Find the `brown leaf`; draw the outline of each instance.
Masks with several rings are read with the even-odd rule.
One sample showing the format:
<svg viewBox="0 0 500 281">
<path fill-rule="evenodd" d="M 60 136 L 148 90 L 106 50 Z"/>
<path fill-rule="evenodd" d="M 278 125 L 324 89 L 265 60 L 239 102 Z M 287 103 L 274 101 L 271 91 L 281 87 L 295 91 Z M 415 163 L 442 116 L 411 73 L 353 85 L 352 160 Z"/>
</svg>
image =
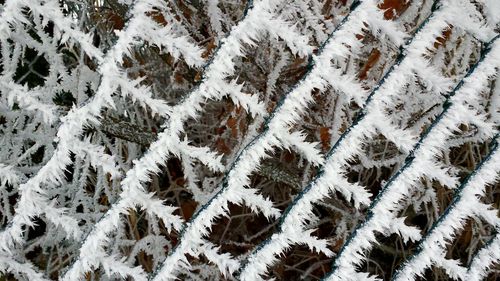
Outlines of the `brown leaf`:
<svg viewBox="0 0 500 281">
<path fill-rule="evenodd" d="M 331 135 L 328 127 L 320 127 L 319 131 L 320 133 L 320 138 L 323 148 L 324 149 L 328 149 L 330 145 L 330 143 Z"/>
<path fill-rule="evenodd" d="M 234 117 L 229 117 L 227 121 L 227 124 L 230 129 L 231 129 L 231 133 L 232 137 L 237 137 L 238 132 L 237 121 Z"/>
<path fill-rule="evenodd" d="M 117 30 L 121 30 L 123 29 L 125 24 L 123 19 L 121 16 L 114 13 L 109 13 L 108 20 L 112 25 L 114 30 L 115 29 Z"/>
<path fill-rule="evenodd" d="M 360 80 L 364 80 L 367 78 L 368 74 L 369 71 L 373 68 L 380 58 L 381 53 L 380 52 L 378 49 L 374 48 L 371 52 L 365 64 L 361 70 L 360 69 L 359 76 L 358 76 Z"/>
<path fill-rule="evenodd" d="M 185 220 L 189 220 L 193 215 L 196 209 L 197 205 L 197 203 L 193 200 L 186 200 L 181 203 L 180 208 L 182 212 L 182 215 Z"/>
<path fill-rule="evenodd" d="M 385 10 L 384 14 L 384 18 L 387 20 L 391 20 L 396 18 L 397 17 L 409 7 L 410 3 L 410 1 L 400 0 L 385 0 L 381 3 L 380 3 L 378 7 L 383 10 Z"/>
<path fill-rule="evenodd" d="M 231 151 L 231 149 L 230 149 L 222 138 L 218 138 L 216 141 L 216 149 L 221 153 L 225 154 L 229 154 Z"/>
<path fill-rule="evenodd" d="M 215 40 L 212 38 L 208 43 L 205 50 L 202 55 L 203 58 L 208 58 L 209 55 L 213 53 L 212 52 L 215 48 L 216 47 Z"/>
<path fill-rule="evenodd" d="M 443 46 L 444 47 L 451 36 L 452 32 L 452 31 L 451 27 L 447 27 L 442 33 L 442 36 L 437 38 L 433 46 L 434 46 L 435 49 L 437 49 L 441 46 Z"/>
<path fill-rule="evenodd" d="M 146 13 L 146 15 L 150 17 L 156 22 L 161 25 L 164 26 L 168 25 L 168 24 L 167 20 L 166 20 L 161 12 L 157 10 L 149 12 Z"/>
</svg>

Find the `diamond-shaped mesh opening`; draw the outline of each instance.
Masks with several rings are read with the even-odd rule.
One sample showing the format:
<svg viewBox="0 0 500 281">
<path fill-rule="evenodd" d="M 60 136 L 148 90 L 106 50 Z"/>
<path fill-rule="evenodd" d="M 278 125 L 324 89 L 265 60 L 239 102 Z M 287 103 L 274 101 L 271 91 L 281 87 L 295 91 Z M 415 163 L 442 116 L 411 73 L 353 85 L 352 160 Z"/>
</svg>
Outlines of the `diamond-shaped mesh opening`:
<svg viewBox="0 0 500 281">
<path fill-rule="evenodd" d="M 331 148 L 339 138 L 346 128 L 350 126 L 360 109 L 359 105 L 355 102 L 347 99 L 344 93 L 329 88 L 322 92 L 316 89 L 311 92 L 314 102 L 310 104 L 303 117 L 294 127 L 294 130 L 304 132 L 307 136 L 307 140 L 311 142 L 315 142 L 319 143 L 318 147 L 326 155 Z"/>
<path fill-rule="evenodd" d="M 446 77 L 461 77 L 465 75 L 468 70 L 478 59 L 478 55 L 482 43 L 469 33 L 459 28 L 450 25 L 442 31 L 441 36 L 437 38 L 433 45 L 434 49 L 430 52 L 434 55 L 432 61 L 436 64 L 442 64 L 441 70 Z"/>
<path fill-rule="evenodd" d="M 18 281 L 17 277 L 16 279 L 15 276 L 15 275 L 11 273 L 5 272 L 7 273 L 4 273 L 2 277 L 4 281 Z"/>
<path fill-rule="evenodd" d="M 4 191 L 3 189 L 2 195 L 4 199 L 0 201 L 1 210 L 0 211 L 0 215 L 1 221 L 0 225 L 3 229 L 4 228 L 8 225 L 8 216 L 14 215 L 16 203 L 18 199 L 18 195 L 17 190 L 13 190 L 15 189 L 11 186 L 6 184 Z"/>
<path fill-rule="evenodd" d="M 145 271 L 149 273 L 153 272 L 154 266 L 154 264 L 153 255 L 151 255 L 144 251 L 140 251 L 135 257 L 135 260 L 134 265 L 140 265 Z"/>
<path fill-rule="evenodd" d="M 416 134 L 420 134 L 423 132 L 423 128 L 427 126 L 434 120 L 436 115 L 442 110 L 441 105 L 445 98 L 439 94 L 426 88 L 425 83 L 422 79 L 417 76 L 408 79 L 407 83 L 403 86 L 400 94 L 392 98 L 394 101 L 394 106 L 385 109 L 386 115 L 390 117 L 394 124 L 398 124 L 400 128 L 412 131 Z"/>
<path fill-rule="evenodd" d="M 183 123 L 186 130 L 186 134 L 194 146 L 206 146 L 210 147 L 212 151 L 216 152 L 224 156 L 224 161 L 229 162 L 234 161 L 234 158 L 243 147 L 241 145 L 242 141 L 246 139 L 249 127 L 255 121 L 250 114 L 240 107 L 235 105 L 229 98 L 225 98 L 218 103 L 208 102 L 195 120 L 190 118 Z M 260 131 L 260 127 L 256 128 Z"/>
<path fill-rule="evenodd" d="M 480 199 L 481 202 L 488 205 L 492 206 L 494 208 L 498 209 L 499 211 L 500 212 L 500 182 L 495 182 L 494 184 L 486 185 L 484 188 L 484 194 Z M 500 217 L 500 213 L 498 214 Z"/>
<path fill-rule="evenodd" d="M 170 252 L 177 241 L 177 233 L 173 231 L 169 233 L 164 226 L 164 222 L 157 219 L 159 218 L 152 218 L 143 211 L 137 210 L 129 210 L 128 215 L 123 217 L 123 233 L 119 240 L 124 244 L 120 247 L 123 256 L 127 257 L 127 261 L 130 265 L 137 266 L 141 266 L 146 272 L 150 273 L 154 270 L 157 263 L 161 261 L 166 253 Z M 156 228 L 159 232 L 152 229 Z"/>
<path fill-rule="evenodd" d="M 111 190 L 110 186 L 115 184 L 99 169 L 94 169 L 84 160 L 70 153 L 71 163 L 67 165 L 61 185 L 49 186 L 45 186 L 46 193 L 53 202 L 57 202 L 56 208 L 66 208 L 65 214 L 75 220 L 83 233 L 84 238 L 92 229 L 92 225 L 101 217 L 98 213 L 108 210 L 110 205 L 116 200 L 115 194 L 120 190 Z M 26 253 L 26 257 L 37 267 L 46 269 L 45 274 L 50 278 L 57 279 L 61 273 L 59 269 L 69 266 L 80 252 L 75 250 L 72 243 L 81 244 L 72 237 L 66 237 L 67 234 L 61 226 L 56 226 L 46 218 L 38 216 L 32 219 L 33 226 L 24 226 L 26 243 L 31 245 Z M 63 196 L 67 197 L 66 205 L 61 206 L 62 201 L 60 196 L 50 195 L 57 191 L 63 189 L 70 190 L 77 188 L 76 194 L 68 192 L 62 192 Z M 96 181 L 96 177 L 103 177 L 106 179 L 101 181 Z M 12 211 L 16 198 L 10 202 Z"/>
<path fill-rule="evenodd" d="M 284 210 L 290 199 L 302 190 L 304 181 L 308 183 L 317 170 L 312 166 L 300 155 L 292 151 L 279 149 L 268 158 L 264 159 L 257 170 L 252 174 L 251 178 L 252 186 L 258 188 L 264 196 L 267 196 L 275 202 L 276 207 Z"/>
<path fill-rule="evenodd" d="M 179 233 L 174 230 L 168 232 L 164 222 L 156 217 L 152 217 L 148 215 L 143 211 L 137 209 L 129 211 L 128 215 L 123 217 L 123 227 L 120 237 L 116 237 L 116 243 L 123 243 L 117 247 L 126 259 L 126 263 L 133 266 L 141 266 L 147 273 L 152 273 L 164 259 L 166 255 L 172 251 L 179 241 Z"/>
<path fill-rule="evenodd" d="M 129 79 L 134 80 L 141 79 L 141 85 L 150 86 L 155 97 L 165 99 L 168 104 L 177 104 L 193 87 L 198 80 L 200 70 L 189 66 L 184 60 L 180 59 L 175 60 L 170 54 L 162 52 L 157 46 L 144 46 L 140 47 L 132 48 L 130 55 L 124 57 L 122 65 Z"/>
<path fill-rule="evenodd" d="M 243 46 L 247 56 L 235 58 L 236 65 L 241 65 L 242 69 L 235 74 L 231 79 L 237 79 L 238 83 L 245 83 L 244 91 L 248 93 L 266 93 L 267 98 L 265 101 L 268 111 L 276 106 L 278 102 L 306 73 L 308 62 L 307 58 L 293 55 L 284 43 L 267 37 L 260 41 L 258 48 L 244 44 Z"/>
<path fill-rule="evenodd" d="M 56 280 L 61 272 L 57 269 L 69 266 L 72 260 L 67 257 L 76 254 L 74 248 L 71 248 L 71 243 L 72 239 L 65 240 L 61 243 L 59 240 L 47 239 L 47 237 L 54 237 L 64 232 L 59 228 L 39 217 L 35 217 L 32 221 L 35 225 L 28 227 L 25 226 L 27 240 L 30 245 L 26 252 L 25 258 L 38 268 L 46 269 L 45 273 L 47 277 Z M 13 277 L 9 279 L 9 274 L 6 274 L 4 280 L 24 280 L 26 279 L 17 279 Z M 0 275 L 0 281 L 3 276 Z"/>
<path fill-rule="evenodd" d="M 257 96 L 267 112 L 272 112 L 291 88 L 304 74 L 306 70 L 307 59 L 292 56 L 285 48 L 281 51 L 274 47 L 269 40 L 262 40 L 259 44 L 259 48 L 248 46 L 244 47 L 245 57 L 239 57 L 234 60 L 237 65 L 241 65 L 241 69 L 237 69 L 235 75 L 226 79 L 227 82 L 236 79 L 237 83 L 243 85 L 241 92 Z M 245 146 L 241 145 L 248 142 L 258 134 L 263 132 L 264 122 L 263 118 L 254 119 L 251 114 L 238 105 L 234 104 L 232 100 L 226 97 L 219 103 L 208 102 L 196 120 L 189 119 L 185 123 L 186 133 L 193 142 L 198 145 L 205 145 L 224 155 L 224 161 L 230 163 Z M 272 83 L 264 83 L 261 81 L 267 81 L 273 77 Z M 262 99 L 263 95 L 267 98 Z"/>
<path fill-rule="evenodd" d="M 440 215 L 442 215 L 451 202 L 455 191 L 445 187 L 436 181 L 426 179 L 422 179 L 416 183 L 416 189 L 411 194 L 407 196 L 401 201 L 399 215 L 401 217 L 406 217 L 405 222 L 406 224 L 417 227 L 425 232 L 429 230 L 433 223 L 437 221 Z"/>
<path fill-rule="evenodd" d="M 218 218 L 214 223 L 211 233 L 208 240 L 221 247 L 221 251 L 231 253 L 234 257 L 247 253 L 269 237 L 276 229 L 278 220 L 274 219 L 270 220 L 260 213 L 254 213 L 244 204 L 240 206 L 233 204 L 229 204 L 229 217 Z M 302 179 L 307 172 L 301 170 L 302 164 L 298 155 L 290 151 L 284 150 L 279 150 L 273 154 L 273 157 L 264 159 L 259 167 L 250 177 L 252 187 L 258 189 L 263 196 L 270 199 L 273 203 L 274 207 L 279 209 L 283 212 L 289 204 L 294 196 L 301 190 Z"/>
<path fill-rule="evenodd" d="M 43 86 L 45 82 L 45 78 L 49 75 L 49 64 L 43 54 L 39 54 L 39 52 L 35 50 L 30 48 L 26 48 L 24 54 L 23 59 L 23 63 L 18 65 L 18 67 L 14 76 L 14 81 L 22 85 L 27 84 L 29 88 L 33 88 L 37 86 Z M 54 101 L 58 101 L 57 99 Z"/>
<path fill-rule="evenodd" d="M 149 184 L 149 191 L 158 193 L 158 198 L 165 199 L 169 196 L 165 196 L 165 193 L 169 191 L 170 186 L 174 185 L 179 186 L 183 186 L 184 182 L 184 173 L 182 167 L 181 160 L 178 158 L 169 158 L 164 165 L 160 166 L 160 173 L 151 174 L 152 179 Z"/>
<path fill-rule="evenodd" d="M 496 263 L 491 267 L 490 268 L 489 273 L 484 280 L 487 281 L 493 281 L 500 280 L 500 263 Z"/>
<path fill-rule="evenodd" d="M 489 153 L 489 145 L 492 140 L 488 140 L 484 142 L 471 142 L 467 141 L 461 144 L 457 146 L 452 147 L 448 154 L 451 164 L 459 171 L 459 175 L 462 180 L 474 170 L 482 159 Z M 451 141 L 461 142 L 459 137 L 463 137 L 467 140 L 467 136 L 471 136 L 475 133 L 475 128 L 471 126 L 461 125 L 460 129 L 464 131 L 463 133 L 456 133 L 457 136 L 451 139 Z"/>
<path fill-rule="evenodd" d="M 194 279 L 209 280 L 230 280 L 232 279 L 225 278 L 220 272 L 218 267 L 212 263 L 207 260 L 205 256 L 201 255 L 198 259 L 189 255 L 186 255 L 188 261 L 189 261 L 191 268 L 187 269 L 183 267 L 179 267 L 179 272 L 177 275 L 179 280 L 190 280 Z"/>
<path fill-rule="evenodd" d="M 329 258 L 323 254 L 312 252 L 307 246 L 301 245 L 293 245 L 290 249 L 286 250 L 284 254 L 280 256 L 278 263 L 272 266 L 268 272 L 268 276 L 272 276 L 278 280 L 320 280 L 331 270 L 331 258 Z"/>
<path fill-rule="evenodd" d="M 446 258 L 450 259 L 459 260 L 462 266 L 468 266 L 475 253 L 485 245 L 488 241 L 492 239 L 495 234 L 495 228 L 483 220 L 479 220 L 470 218 L 465 221 L 463 229 L 458 232 L 453 240 L 447 246 L 447 251 Z"/>
<path fill-rule="evenodd" d="M 387 237 L 379 233 L 376 233 L 377 243 L 373 245 L 373 249 L 366 254 L 366 258 L 358 269 L 358 271 L 367 272 L 371 275 L 376 275 L 383 280 L 390 280 L 395 272 L 402 263 L 415 251 L 416 243 L 410 241 L 405 243 L 399 235 L 393 234 Z"/>
<path fill-rule="evenodd" d="M 201 1 L 180 2 L 173 4 L 168 1 L 164 1 L 173 9 L 176 14 L 175 17 L 181 20 L 182 24 L 186 26 L 189 32 L 196 40 L 196 41 L 207 45 L 216 44 L 210 40 L 215 40 L 210 36 L 215 36 L 215 32 L 210 26 L 210 20 L 207 14 L 208 7 L 206 6 L 207 2 Z M 237 23 L 242 17 L 248 1 L 247 0 L 235 2 L 231 1 L 225 2 L 219 2 L 217 6 L 223 14 L 225 20 L 221 31 L 227 34 L 231 29 L 231 27 Z M 217 46 L 215 45 L 210 48 L 214 48 Z"/>
<path fill-rule="evenodd" d="M 340 249 L 357 224 L 362 220 L 362 214 L 356 212 L 343 198 L 333 196 L 313 205 L 313 217 L 308 218 L 306 230 L 314 229 L 311 235 L 319 239 L 327 240 L 329 249 L 336 253 L 340 251 Z M 320 280 L 331 268 L 332 259 L 321 253 L 314 252 L 305 245 L 293 245 L 291 248 L 286 250 L 284 255 L 279 258 L 278 264 L 272 266 L 272 269 L 268 271 L 271 276 L 277 276 L 285 280 Z"/>
<path fill-rule="evenodd" d="M 347 178 L 349 182 L 358 184 L 365 187 L 373 196 L 376 196 L 384 185 L 391 177 L 397 169 L 402 164 L 405 155 L 401 153 L 394 143 L 388 140 L 381 135 L 378 135 L 377 137 L 366 142 L 363 147 L 363 151 L 358 155 L 349 160 L 349 165 L 346 170 Z"/>
<path fill-rule="evenodd" d="M 381 39 L 379 35 L 374 35 L 366 29 L 362 34 L 357 34 L 356 37 L 362 42 L 361 53 L 358 58 L 354 59 L 352 63 L 356 70 L 358 79 L 364 83 L 368 89 L 372 89 L 375 85 L 382 77 L 384 73 L 394 62 L 394 60 L 399 51 L 394 45 L 387 46 L 387 44 L 381 44 Z"/>
<path fill-rule="evenodd" d="M 418 281 L 437 280 L 441 281 L 442 280 L 450 280 L 450 278 L 442 268 L 432 266 L 428 268 L 427 268 L 422 276 L 416 276 L 416 280 Z"/>
<path fill-rule="evenodd" d="M 308 224 L 307 229 L 314 229 L 314 231 L 310 234 L 320 239 L 328 239 L 332 241 L 332 251 L 339 251 L 341 245 L 343 245 L 347 238 L 361 218 L 355 210 L 336 198 L 329 198 L 321 202 L 314 205 L 313 212 L 316 218 Z"/>
<path fill-rule="evenodd" d="M 353 207 L 351 203 L 346 201 L 344 197 L 337 192 L 328 198 L 324 199 L 320 202 L 313 204 L 314 208 L 313 209 L 314 217 L 310 217 L 306 229 L 314 229 L 314 231 L 310 234 L 320 239 L 326 239 L 331 241 L 331 250 L 335 252 L 340 251 L 341 246 L 345 243 L 349 236 L 354 230 L 357 225 L 363 220 L 366 214 L 358 211 Z"/>
<path fill-rule="evenodd" d="M 207 239 L 216 245 L 221 246 L 221 251 L 230 253 L 234 256 L 238 256 L 247 253 L 261 243 L 275 231 L 278 221 L 274 219 L 269 220 L 261 213 L 257 214 L 252 212 L 247 206 L 240 206 L 233 204 L 229 204 L 229 216 L 227 217 L 218 218 L 214 221 L 210 235 Z"/>
<path fill-rule="evenodd" d="M 26 232 L 26 239 L 32 243 L 35 242 L 34 245 L 36 245 L 36 242 L 40 240 L 47 231 L 47 224 L 41 217 L 36 217 L 32 219 L 33 226 L 25 226 L 24 228 Z M 36 264 L 43 265 L 44 263 L 44 259 L 38 255 L 39 251 L 41 250 L 41 246 L 35 246 L 32 250 L 27 253 L 26 257 Z"/>
<path fill-rule="evenodd" d="M 173 213 L 180 216 L 185 220 L 189 220 L 193 215 L 200 202 L 196 202 L 195 194 L 201 192 L 209 194 L 213 190 L 204 190 L 204 186 L 202 181 L 191 183 L 190 184 L 186 178 L 181 160 L 177 158 L 170 158 L 164 166 L 160 166 L 161 172 L 157 174 L 151 174 L 152 179 L 148 185 L 148 191 L 154 193 L 156 198 L 163 200 L 169 206 L 177 207 L 177 210 Z"/>
<path fill-rule="evenodd" d="M 178 241 L 178 233 L 174 231 L 169 232 L 162 221 L 157 217 L 151 217 L 145 211 L 138 209 L 129 209 L 127 213 L 120 216 L 120 224 L 115 232 L 108 234 L 108 239 L 104 244 L 104 250 L 108 256 L 117 256 L 125 264 L 131 267 L 140 266 L 146 273 L 152 273 L 158 265 L 172 249 Z M 68 266 L 75 261 L 79 253 L 71 249 L 64 251 L 60 250 L 62 245 L 58 246 L 59 253 L 68 255 L 64 256 L 52 255 L 46 257 L 50 259 L 48 262 L 62 266 Z M 104 272 L 102 267 L 87 273 L 90 280 L 99 280 L 103 278 Z M 85 231 L 91 231 L 90 228 Z"/>
</svg>

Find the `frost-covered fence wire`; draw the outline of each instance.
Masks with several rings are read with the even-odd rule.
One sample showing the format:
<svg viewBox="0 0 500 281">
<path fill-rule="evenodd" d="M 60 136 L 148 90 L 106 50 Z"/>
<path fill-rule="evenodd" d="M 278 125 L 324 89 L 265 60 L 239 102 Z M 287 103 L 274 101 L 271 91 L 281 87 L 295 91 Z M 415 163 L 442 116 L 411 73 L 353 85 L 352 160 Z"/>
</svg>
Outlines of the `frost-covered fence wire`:
<svg viewBox="0 0 500 281">
<path fill-rule="evenodd" d="M 496 1 L 389 1 L 375 0 L 353 1 L 201 1 L 121 0 L 81 1 L 66 0 L 6 1 L 1 5 L 0 144 L 0 271 L 7 277 L 21 280 L 208 279 L 226 278 L 243 280 L 304 278 L 344 280 L 387 279 L 393 275 L 401 281 L 431 274 L 465 280 L 486 278 L 498 258 L 498 238 L 491 230 L 498 230 L 496 148 L 487 148 L 498 132 L 500 91 L 497 81 L 499 43 L 487 43 L 499 33 L 499 20 Z M 465 253 L 450 240 L 461 229 L 468 230 L 471 218 L 481 225 Z M 462 261 L 447 259 L 449 246 L 460 255 Z M 393 256 L 392 269 L 384 259 L 387 253 Z M 457 189 L 453 202 L 445 201 Z M 385 236 L 394 238 L 395 249 Z M 490 241 L 478 251 L 484 240 Z"/>
</svg>

